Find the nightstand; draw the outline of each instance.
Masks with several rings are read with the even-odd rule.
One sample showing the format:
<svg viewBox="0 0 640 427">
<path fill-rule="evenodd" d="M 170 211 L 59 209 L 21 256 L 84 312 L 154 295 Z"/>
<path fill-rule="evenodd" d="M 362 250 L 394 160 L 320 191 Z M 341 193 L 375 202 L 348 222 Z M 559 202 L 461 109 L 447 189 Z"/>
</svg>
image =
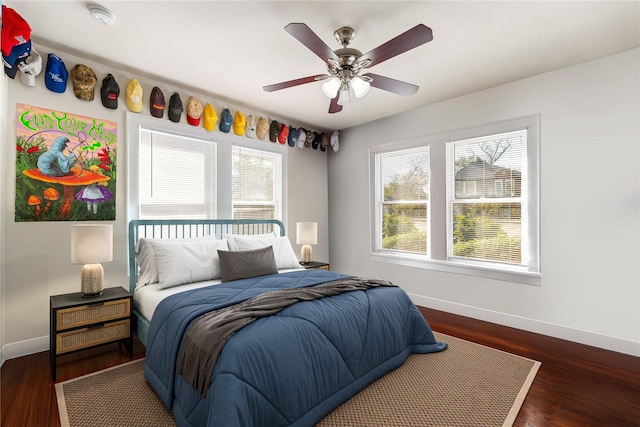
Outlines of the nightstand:
<svg viewBox="0 0 640 427">
<path fill-rule="evenodd" d="M 309 263 L 299 263 L 306 269 L 316 269 L 329 270 L 329 263 L 318 262 L 316 261 L 312 261 Z"/>
<path fill-rule="evenodd" d="M 132 313 L 132 294 L 121 287 L 105 288 L 101 296 L 90 298 L 84 298 L 81 292 L 50 296 L 50 360 L 53 382 L 56 378 L 56 361 L 58 356 L 69 353 L 116 341 L 123 342 L 129 351 L 130 358 L 133 358 Z"/>
</svg>

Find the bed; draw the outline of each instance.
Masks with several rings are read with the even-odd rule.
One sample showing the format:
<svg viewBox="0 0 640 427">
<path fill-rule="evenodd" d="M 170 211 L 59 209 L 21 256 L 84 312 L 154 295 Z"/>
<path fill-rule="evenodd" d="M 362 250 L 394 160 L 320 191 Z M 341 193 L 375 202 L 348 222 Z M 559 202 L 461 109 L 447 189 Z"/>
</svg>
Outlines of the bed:
<svg viewBox="0 0 640 427">
<path fill-rule="evenodd" d="M 383 279 L 357 277 L 332 271 L 303 269 L 299 264 L 281 222 L 277 220 L 133 220 L 129 225 L 130 288 L 134 295 L 134 329 L 146 347 L 145 378 L 168 408 L 172 410 L 178 426 L 312 426 L 337 407 L 377 379 L 402 364 L 411 353 L 427 353 L 445 350 L 446 343 L 438 342 L 424 318 L 402 289 Z"/>
</svg>

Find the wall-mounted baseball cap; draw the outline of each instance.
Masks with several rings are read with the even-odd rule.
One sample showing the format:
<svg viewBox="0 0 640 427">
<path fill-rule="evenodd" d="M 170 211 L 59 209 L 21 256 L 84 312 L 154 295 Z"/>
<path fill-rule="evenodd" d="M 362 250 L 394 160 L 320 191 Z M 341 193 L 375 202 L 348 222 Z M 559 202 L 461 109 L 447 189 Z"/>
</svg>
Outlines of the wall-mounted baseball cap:
<svg viewBox="0 0 640 427">
<path fill-rule="evenodd" d="M 33 48 L 30 54 L 26 59 L 23 65 L 20 66 L 21 75 L 21 79 L 22 83 L 28 86 L 35 87 L 35 78 L 41 73 L 42 69 L 42 59 L 39 53 Z"/>
<path fill-rule="evenodd" d="M 58 93 L 64 93 L 66 89 L 68 74 L 65 64 L 59 57 L 52 53 L 49 53 L 48 56 L 45 73 L 45 86 L 51 91 Z"/>
<path fill-rule="evenodd" d="M 246 123 L 246 119 L 243 112 L 239 110 L 238 109 L 234 117 L 233 126 L 234 133 L 237 135 L 242 136 L 244 135 L 244 131 Z"/>
<path fill-rule="evenodd" d="M 246 120 L 245 131 L 245 136 L 249 137 L 250 138 L 256 138 L 256 125 L 254 117 L 250 114 Z"/>
<path fill-rule="evenodd" d="M 337 152 L 339 149 L 339 133 L 336 129 L 331 135 L 330 144 L 333 149 L 334 152 Z"/>
<path fill-rule="evenodd" d="M 298 129 L 291 126 L 289 128 L 289 132 L 287 142 L 290 147 L 295 147 L 299 134 Z"/>
<path fill-rule="evenodd" d="M 283 123 L 282 125 L 281 123 L 280 129 L 278 135 L 278 142 L 281 144 L 286 144 L 287 142 L 288 137 L 289 133 L 289 127 Z"/>
<path fill-rule="evenodd" d="M 299 148 L 304 148 L 306 139 L 306 132 L 301 126 L 298 130 L 298 139 L 296 143 L 296 146 Z"/>
<path fill-rule="evenodd" d="M 225 133 L 229 133 L 233 122 L 233 117 L 230 112 L 229 108 L 224 108 L 221 115 L 221 119 L 219 125 L 219 129 L 220 131 Z"/>
<path fill-rule="evenodd" d="M 169 120 L 176 123 L 180 122 L 183 111 L 183 104 L 181 100 L 180 95 L 175 91 L 170 98 L 168 112 L 168 116 Z"/>
<path fill-rule="evenodd" d="M 101 101 L 104 107 L 111 109 L 118 109 L 118 99 L 120 91 L 119 86 L 112 74 L 109 73 L 102 81 L 101 90 Z"/>
<path fill-rule="evenodd" d="M 143 103 L 142 99 L 143 95 L 143 90 L 140 84 L 136 78 L 132 78 L 129 82 L 126 89 L 126 97 L 125 101 L 127 106 L 130 111 L 139 113 L 143 111 Z"/>
<path fill-rule="evenodd" d="M 215 125 L 218 121 L 218 117 L 216 112 L 212 104 L 208 103 L 204 109 L 203 117 L 204 115 L 204 121 L 203 125 L 206 130 L 211 131 L 215 131 Z"/>
<path fill-rule="evenodd" d="M 31 40 L 31 29 L 29 25 L 15 10 L 4 5 L 2 5 L 2 16 L 1 46 L 2 54 L 9 56 L 13 48 L 18 45 L 25 44 Z"/>
<path fill-rule="evenodd" d="M 267 119 L 263 117 L 260 117 L 256 128 L 256 135 L 260 140 L 264 140 L 269 131 L 269 124 Z"/>
<path fill-rule="evenodd" d="M 97 82 L 97 77 L 94 71 L 89 67 L 83 64 L 77 64 L 72 68 L 70 73 L 72 81 L 73 90 L 76 97 L 81 100 L 88 101 L 94 100 L 95 86 Z"/>
<path fill-rule="evenodd" d="M 306 134 L 306 136 L 305 147 L 309 147 L 311 146 L 315 136 L 315 133 L 311 131 L 307 131 Z"/>
<path fill-rule="evenodd" d="M 191 95 L 187 104 L 187 119 L 188 123 L 194 126 L 199 126 L 201 117 L 203 110 L 202 104 L 198 99 Z"/>
<path fill-rule="evenodd" d="M 317 132 L 314 132 L 314 134 L 313 139 L 311 144 L 312 148 L 317 150 L 317 149 L 321 142 L 321 134 Z"/>
<path fill-rule="evenodd" d="M 321 141 L 320 146 L 319 146 L 322 152 L 326 152 L 327 148 L 329 145 L 329 138 L 327 134 L 323 132 L 321 135 Z"/>
<path fill-rule="evenodd" d="M 162 118 L 164 114 L 165 102 L 164 94 L 158 86 L 154 86 L 151 92 L 150 101 L 150 112 L 152 116 L 158 118 Z"/>
<path fill-rule="evenodd" d="M 2 58 L 3 60 L 5 73 L 12 79 L 15 78 L 20 66 L 24 65 L 24 64 L 30 53 L 32 49 L 32 42 L 28 40 L 28 42 L 14 46 L 8 55 L 3 54 Z"/>
<path fill-rule="evenodd" d="M 270 125 L 269 132 L 269 140 L 272 142 L 276 142 L 280 128 L 280 124 L 277 120 L 272 120 Z"/>
</svg>

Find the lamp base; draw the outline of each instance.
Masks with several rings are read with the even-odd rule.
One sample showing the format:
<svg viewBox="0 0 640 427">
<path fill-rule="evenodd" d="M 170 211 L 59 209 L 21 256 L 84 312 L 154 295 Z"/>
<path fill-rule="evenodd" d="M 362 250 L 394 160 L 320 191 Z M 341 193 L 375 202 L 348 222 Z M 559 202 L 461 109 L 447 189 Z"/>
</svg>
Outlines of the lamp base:
<svg viewBox="0 0 640 427">
<path fill-rule="evenodd" d="M 85 264 L 82 269 L 81 274 L 81 290 L 84 298 L 93 298 L 102 295 L 104 278 L 104 271 L 101 264 L 97 263 L 98 264 Z"/>
<path fill-rule="evenodd" d="M 301 249 L 301 257 L 300 262 L 303 264 L 310 264 L 312 260 L 312 249 L 310 245 L 303 245 Z"/>
</svg>

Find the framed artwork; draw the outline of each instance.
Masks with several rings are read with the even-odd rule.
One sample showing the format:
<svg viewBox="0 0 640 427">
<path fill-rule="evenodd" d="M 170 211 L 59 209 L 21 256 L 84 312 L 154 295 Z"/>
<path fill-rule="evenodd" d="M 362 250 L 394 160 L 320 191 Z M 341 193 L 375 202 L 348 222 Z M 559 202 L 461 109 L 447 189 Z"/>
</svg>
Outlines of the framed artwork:
<svg viewBox="0 0 640 427">
<path fill-rule="evenodd" d="M 17 103 L 16 150 L 16 181 L 15 222 L 44 221 L 60 221 L 115 220 L 115 213 L 117 165 L 117 122 L 89 117 Z"/>
</svg>

